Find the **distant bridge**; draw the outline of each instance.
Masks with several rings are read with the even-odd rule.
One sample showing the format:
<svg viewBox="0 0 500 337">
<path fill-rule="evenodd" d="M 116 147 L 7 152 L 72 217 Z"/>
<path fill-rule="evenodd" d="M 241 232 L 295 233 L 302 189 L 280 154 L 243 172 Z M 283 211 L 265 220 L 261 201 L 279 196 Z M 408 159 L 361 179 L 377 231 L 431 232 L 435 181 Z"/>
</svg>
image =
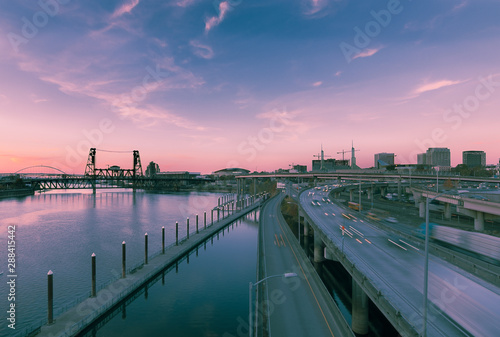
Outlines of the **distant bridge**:
<svg viewBox="0 0 500 337">
<path fill-rule="evenodd" d="M 98 150 L 106 152 L 133 152 L 133 169 L 124 169 L 117 166 L 113 166 L 106 168 L 100 168 L 96 167 L 96 148 L 91 148 L 89 154 L 84 175 L 80 175 L 68 174 L 61 170 L 55 167 L 43 165 L 31 166 L 19 170 L 12 175 L 22 177 L 24 183 L 34 190 L 69 189 L 93 189 L 95 193 L 95 189 L 116 188 L 153 189 L 173 188 L 176 189 L 189 184 L 200 184 L 206 182 L 206 179 L 194 178 L 188 175 L 179 174 L 174 176 L 156 175 L 149 177 L 144 176 L 140 158 L 139 151 L 116 151 Z M 25 172 L 34 168 L 49 169 L 55 171 L 54 173 L 45 173 L 39 172 L 35 173 Z"/>
</svg>

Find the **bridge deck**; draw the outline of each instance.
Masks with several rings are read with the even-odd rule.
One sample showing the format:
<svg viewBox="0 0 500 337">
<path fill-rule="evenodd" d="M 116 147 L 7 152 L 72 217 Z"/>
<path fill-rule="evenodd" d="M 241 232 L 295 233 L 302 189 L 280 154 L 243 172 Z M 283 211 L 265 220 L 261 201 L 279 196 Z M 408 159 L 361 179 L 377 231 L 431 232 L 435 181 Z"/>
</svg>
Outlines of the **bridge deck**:
<svg viewBox="0 0 500 337">
<path fill-rule="evenodd" d="M 409 336 L 419 335 L 423 328 L 423 305 L 424 255 L 421 249 L 374 225 L 348 210 L 330 203 L 312 206 L 311 201 L 328 195 L 318 190 L 307 190 L 300 195 L 301 205 L 305 217 L 314 230 L 319 233 L 327 248 L 344 266 L 368 296 L 401 334 Z M 500 307 L 500 289 L 477 278 L 443 260 L 431 255 L 429 262 L 429 306 L 427 330 L 429 335 L 438 336 L 466 336 L 470 335 L 497 336 Z M 342 225 L 348 235 L 343 236 Z"/>
<path fill-rule="evenodd" d="M 188 239 L 179 242 L 179 246 L 173 246 L 166 250 L 165 254 L 161 254 L 149 260 L 147 265 L 143 265 L 143 267 L 132 274 L 127 274 L 125 278 L 116 281 L 98 292 L 96 297 L 87 299 L 55 319 L 54 324 L 42 326 L 40 332 L 37 337 L 73 336 L 80 332 L 99 318 L 104 315 L 111 309 L 157 275 L 183 257 L 195 248 L 240 217 L 256 209 L 260 206 L 260 202 L 258 202 L 209 226 L 209 222 L 206 229 L 200 228 L 199 233 L 191 233 Z"/>
</svg>

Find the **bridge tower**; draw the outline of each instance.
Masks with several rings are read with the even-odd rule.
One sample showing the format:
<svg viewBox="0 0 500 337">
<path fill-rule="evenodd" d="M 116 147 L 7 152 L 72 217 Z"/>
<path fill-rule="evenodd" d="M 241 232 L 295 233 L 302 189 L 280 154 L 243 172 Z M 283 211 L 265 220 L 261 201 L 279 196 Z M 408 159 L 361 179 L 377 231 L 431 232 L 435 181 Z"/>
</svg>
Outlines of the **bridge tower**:
<svg viewBox="0 0 500 337">
<path fill-rule="evenodd" d="M 96 152 L 96 148 L 91 148 L 89 152 L 89 154 L 85 171 L 85 176 L 94 176 L 95 174 L 95 162 Z"/>
<path fill-rule="evenodd" d="M 133 178 L 136 178 L 137 176 L 142 177 L 143 175 L 142 167 L 140 158 L 139 151 L 138 150 L 134 150 L 133 153 Z"/>
<path fill-rule="evenodd" d="M 93 194 L 96 194 L 96 173 L 95 168 L 96 158 L 96 148 L 91 148 L 89 152 L 89 154 L 85 171 L 85 176 L 89 176 L 93 178 L 92 181 Z"/>
</svg>

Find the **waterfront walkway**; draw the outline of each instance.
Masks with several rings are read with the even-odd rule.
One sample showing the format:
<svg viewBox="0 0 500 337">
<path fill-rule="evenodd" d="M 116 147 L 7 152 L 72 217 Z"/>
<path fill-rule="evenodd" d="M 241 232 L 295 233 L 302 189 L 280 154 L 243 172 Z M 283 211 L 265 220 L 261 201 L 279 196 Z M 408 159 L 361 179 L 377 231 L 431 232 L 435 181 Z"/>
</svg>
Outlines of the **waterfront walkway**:
<svg viewBox="0 0 500 337">
<path fill-rule="evenodd" d="M 36 336 L 39 337 L 52 337 L 75 336 L 93 323 L 99 318 L 104 315 L 121 302 L 167 268 L 179 261 L 191 251 L 200 245 L 239 218 L 259 208 L 261 202 L 257 202 L 252 205 L 232 214 L 209 226 L 205 229 L 200 229 L 199 233 L 190 233 L 189 238 L 184 238 L 178 245 L 174 245 L 165 250 L 165 253 L 152 258 L 133 273 L 126 275 L 126 278 L 122 278 L 112 283 L 98 292 L 95 297 L 89 298 L 66 312 L 55 319 L 53 324 L 42 326 Z"/>
</svg>

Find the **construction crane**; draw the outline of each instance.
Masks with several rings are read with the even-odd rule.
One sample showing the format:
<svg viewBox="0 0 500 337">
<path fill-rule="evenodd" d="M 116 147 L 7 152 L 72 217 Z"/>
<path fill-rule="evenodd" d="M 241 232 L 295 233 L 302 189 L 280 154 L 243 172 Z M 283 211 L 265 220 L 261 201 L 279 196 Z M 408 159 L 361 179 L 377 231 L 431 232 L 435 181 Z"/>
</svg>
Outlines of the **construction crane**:
<svg viewBox="0 0 500 337">
<path fill-rule="evenodd" d="M 337 152 L 337 154 L 342 154 L 342 160 L 345 160 L 345 156 L 344 158 L 345 153 L 352 153 L 352 149 L 350 150 L 342 150 L 341 152 Z M 355 152 L 359 151 L 361 150 L 355 150 Z"/>
</svg>

